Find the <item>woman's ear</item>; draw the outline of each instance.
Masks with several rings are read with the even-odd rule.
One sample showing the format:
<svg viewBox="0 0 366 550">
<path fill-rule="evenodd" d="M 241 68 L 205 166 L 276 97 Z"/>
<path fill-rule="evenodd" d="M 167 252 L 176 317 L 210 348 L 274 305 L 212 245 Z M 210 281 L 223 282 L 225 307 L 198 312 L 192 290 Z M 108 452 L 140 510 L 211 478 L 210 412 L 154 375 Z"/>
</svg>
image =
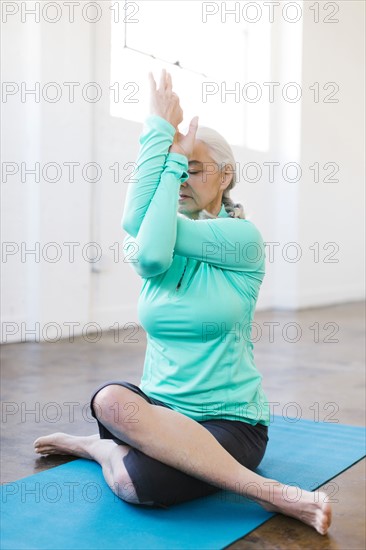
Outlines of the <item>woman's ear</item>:
<svg viewBox="0 0 366 550">
<path fill-rule="evenodd" d="M 233 176 L 233 170 L 231 165 L 227 164 L 222 172 L 221 180 L 221 184 L 220 188 L 224 190 L 229 186 L 232 180 Z"/>
</svg>

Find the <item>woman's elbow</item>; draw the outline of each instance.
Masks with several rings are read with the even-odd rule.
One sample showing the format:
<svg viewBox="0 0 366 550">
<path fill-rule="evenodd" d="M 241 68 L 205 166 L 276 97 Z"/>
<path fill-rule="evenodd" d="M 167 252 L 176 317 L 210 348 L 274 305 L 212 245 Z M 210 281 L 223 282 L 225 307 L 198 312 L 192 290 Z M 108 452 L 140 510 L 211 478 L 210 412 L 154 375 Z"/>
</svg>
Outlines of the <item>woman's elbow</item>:
<svg viewBox="0 0 366 550">
<path fill-rule="evenodd" d="M 169 268 L 172 262 L 172 261 L 154 259 L 150 259 L 145 257 L 140 257 L 138 262 L 135 266 L 136 271 L 141 277 L 145 278 L 149 278 L 157 276 L 162 274 L 166 272 Z"/>
<path fill-rule="evenodd" d="M 121 228 L 127 233 L 133 237 L 136 237 L 136 232 L 132 222 L 133 221 L 127 218 L 129 217 L 124 215 L 121 220 Z"/>
</svg>

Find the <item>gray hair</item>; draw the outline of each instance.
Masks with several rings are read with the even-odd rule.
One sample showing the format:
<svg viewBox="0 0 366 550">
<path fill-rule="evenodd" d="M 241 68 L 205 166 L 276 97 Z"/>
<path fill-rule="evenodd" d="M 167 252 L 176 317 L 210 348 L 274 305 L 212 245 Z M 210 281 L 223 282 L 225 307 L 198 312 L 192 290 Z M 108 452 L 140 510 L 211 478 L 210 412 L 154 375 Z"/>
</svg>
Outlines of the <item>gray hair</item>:
<svg viewBox="0 0 366 550">
<path fill-rule="evenodd" d="M 224 204 L 226 212 L 232 217 L 245 219 L 245 212 L 242 204 L 234 202 L 230 196 L 230 190 L 233 189 L 237 181 L 236 164 L 232 150 L 229 144 L 223 136 L 218 132 L 211 128 L 203 126 L 199 126 L 195 138 L 205 143 L 213 160 L 219 167 L 219 169 L 224 170 L 226 165 L 231 165 L 232 178 L 231 181 L 223 193 L 222 202 Z M 216 218 L 204 209 L 199 214 L 199 219 Z"/>
</svg>

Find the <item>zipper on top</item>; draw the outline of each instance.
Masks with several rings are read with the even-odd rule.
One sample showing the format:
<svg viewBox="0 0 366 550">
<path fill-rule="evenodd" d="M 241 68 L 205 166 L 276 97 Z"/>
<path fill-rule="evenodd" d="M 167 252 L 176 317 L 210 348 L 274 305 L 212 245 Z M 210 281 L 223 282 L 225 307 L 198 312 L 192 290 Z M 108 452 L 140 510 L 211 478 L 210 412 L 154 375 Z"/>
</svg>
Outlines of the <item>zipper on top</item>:
<svg viewBox="0 0 366 550">
<path fill-rule="evenodd" d="M 180 288 L 182 280 L 184 276 L 186 270 L 187 264 L 186 262 L 186 265 L 185 265 L 183 273 L 177 285 L 176 290 L 178 290 Z"/>
</svg>

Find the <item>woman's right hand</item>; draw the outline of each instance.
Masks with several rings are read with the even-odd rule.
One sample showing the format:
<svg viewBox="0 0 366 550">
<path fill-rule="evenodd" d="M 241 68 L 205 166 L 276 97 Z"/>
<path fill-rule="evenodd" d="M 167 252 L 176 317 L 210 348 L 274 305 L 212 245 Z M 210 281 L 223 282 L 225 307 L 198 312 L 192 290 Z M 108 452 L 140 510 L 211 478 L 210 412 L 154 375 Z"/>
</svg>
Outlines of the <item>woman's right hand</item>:
<svg viewBox="0 0 366 550">
<path fill-rule="evenodd" d="M 160 116 L 165 119 L 177 129 L 178 125 L 183 121 L 183 112 L 179 102 L 179 97 L 172 90 L 172 81 L 170 73 L 163 69 L 161 74 L 159 87 L 158 89 L 154 78 L 151 72 L 149 72 L 150 88 L 150 114 Z"/>
</svg>

